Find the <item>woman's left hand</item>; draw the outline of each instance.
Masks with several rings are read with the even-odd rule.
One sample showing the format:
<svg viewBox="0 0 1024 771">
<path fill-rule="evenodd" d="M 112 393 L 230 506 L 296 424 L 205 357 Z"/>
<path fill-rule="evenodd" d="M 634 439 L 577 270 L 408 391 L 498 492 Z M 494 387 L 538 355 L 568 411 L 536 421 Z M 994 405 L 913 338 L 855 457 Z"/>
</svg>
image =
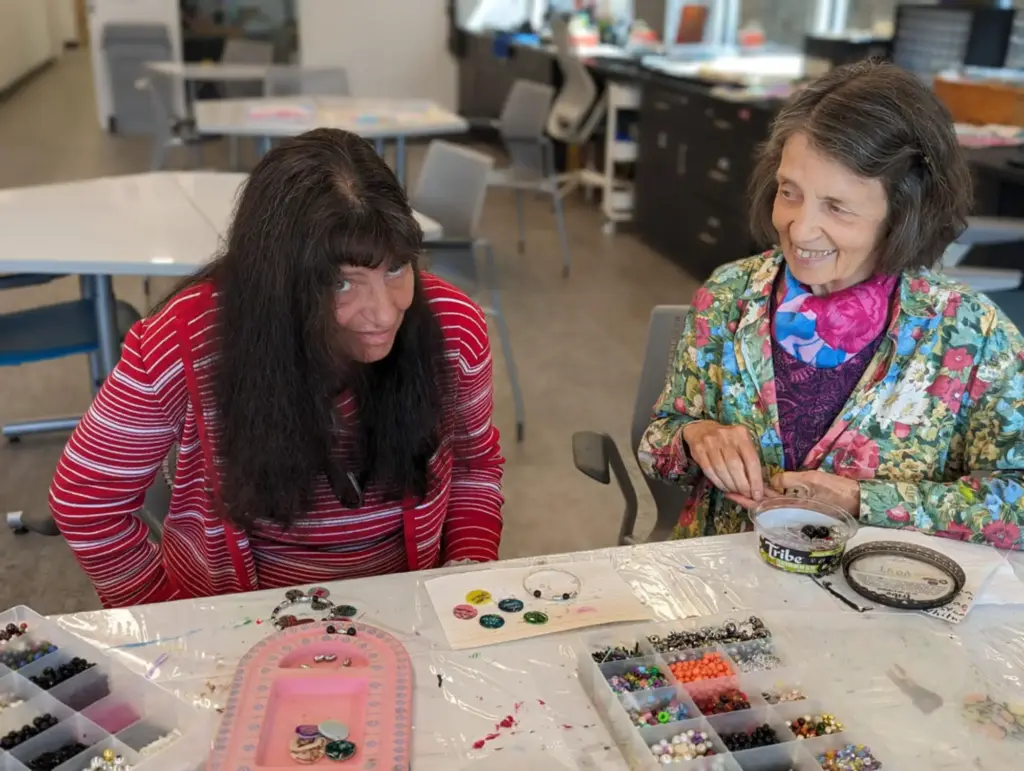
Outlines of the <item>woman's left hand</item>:
<svg viewBox="0 0 1024 771">
<path fill-rule="evenodd" d="M 775 494 L 764 497 L 774 497 L 781 495 L 810 498 L 827 503 L 842 509 L 854 517 L 859 517 L 860 507 L 860 489 L 857 481 L 821 471 L 783 472 L 772 478 L 770 484 Z M 755 508 L 757 503 L 742 496 L 729 494 L 725 497 L 747 508 Z"/>
</svg>

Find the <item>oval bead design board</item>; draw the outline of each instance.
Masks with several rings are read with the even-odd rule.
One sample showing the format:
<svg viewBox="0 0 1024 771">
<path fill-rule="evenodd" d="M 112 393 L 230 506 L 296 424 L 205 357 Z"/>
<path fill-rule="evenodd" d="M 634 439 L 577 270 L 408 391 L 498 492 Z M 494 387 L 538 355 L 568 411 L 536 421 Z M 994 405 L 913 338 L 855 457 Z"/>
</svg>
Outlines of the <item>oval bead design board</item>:
<svg viewBox="0 0 1024 771">
<path fill-rule="evenodd" d="M 341 722 L 349 729 L 348 740 L 356 745 L 355 754 L 344 762 L 322 757 L 314 766 L 342 771 L 407 771 L 411 756 L 412 672 L 409 655 L 398 640 L 382 630 L 360 623 L 326 622 L 287 629 L 256 644 L 240 661 L 206 771 L 261 771 L 265 769 L 309 768 L 292 758 L 289 747 L 299 725 L 318 725 L 330 720 Z M 315 663 L 315 656 L 334 655 L 335 661 Z M 326 633 L 328 623 L 336 625 L 338 633 Z M 350 625 L 356 629 L 354 637 L 343 633 Z"/>
</svg>

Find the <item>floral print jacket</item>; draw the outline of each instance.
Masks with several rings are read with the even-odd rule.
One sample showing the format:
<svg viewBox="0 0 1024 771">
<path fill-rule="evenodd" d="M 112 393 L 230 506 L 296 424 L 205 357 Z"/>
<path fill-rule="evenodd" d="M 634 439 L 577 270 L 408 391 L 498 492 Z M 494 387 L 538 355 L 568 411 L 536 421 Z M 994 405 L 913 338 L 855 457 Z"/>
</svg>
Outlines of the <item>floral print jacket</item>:
<svg viewBox="0 0 1024 771">
<path fill-rule="evenodd" d="M 889 327 L 877 351 L 834 424 L 803 461 L 802 470 L 817 469 L 860 481 L 860 523 L 877 526 L 916 529 L 929 534 L 1021 550 L 1024 524 L 1024 338 L 987 298 L 927 270 L 903 274 L 893 297 Z M 692 488 L 676 529 L 676 538 L 739 532 L 749 528 L 748 513 L 725 498 L 686 456 L 680 431 L 688 422 L 707 418 L 728 425 L 745 425 L 757 439 L 766 480 L 783 469 L 769 328 L 770 295 L 783 261 L 780 252 L 771 252 L 720 267 L 694 297 L 664 389 L 637 453 L 646 474 Z"/>
</svg>

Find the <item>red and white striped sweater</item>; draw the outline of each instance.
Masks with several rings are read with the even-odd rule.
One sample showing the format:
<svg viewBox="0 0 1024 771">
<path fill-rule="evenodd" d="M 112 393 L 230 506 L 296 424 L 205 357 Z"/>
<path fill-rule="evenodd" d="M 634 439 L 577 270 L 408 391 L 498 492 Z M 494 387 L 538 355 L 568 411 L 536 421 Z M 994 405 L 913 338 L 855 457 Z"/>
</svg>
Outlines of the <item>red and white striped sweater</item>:
<svg viewBox="0 0 1024 771">
<path fill-rule="evenodd" d="M 424 292 L 442 327 L 456 384 L 446 402 L 441 447 L 430 463 L 430 487 L 422 502 L 383 503 L 371 488 L 361 509 L 343 509 L 321 474 L 310 512 L 287 531 L 263 526 L 249 535 L 219 518 L 215 508 L 214 449 L 219 422 L 212 401 L 211 366 L 217 355 L 214 289 L 209 283 L 182 292 L 154 316 L 136 323 L 125 340 L 122 357 L 67 444 L 50 489 L 50 505 L 57 523 L 107 608 L 428 568 L 453 560 L 496 560 L 502 526 L 501 457 L 497 430 L 492 425 L 492 365 L 486 322 L 480 309 L 461 292 L 436 277 L 423 274 Z M 161 545 L 150 542 L 145 524 L 135 515 L 170 446 L 179 441 L 176 475 Z M 344 396 L 337 406 L 343 413 L 355 408 Z M 339 453 L 350 446 L 342 436 Z"/>
</svg>

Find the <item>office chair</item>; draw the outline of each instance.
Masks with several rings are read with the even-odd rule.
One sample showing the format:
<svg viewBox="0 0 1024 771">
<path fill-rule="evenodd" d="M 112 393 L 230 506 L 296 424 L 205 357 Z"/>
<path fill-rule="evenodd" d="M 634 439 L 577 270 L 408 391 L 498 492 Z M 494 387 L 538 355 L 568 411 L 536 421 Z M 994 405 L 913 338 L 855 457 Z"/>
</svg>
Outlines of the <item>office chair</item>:
<svg viewBox="0 0 1024 771">
<path fill-rule="evenodd" d="M 479 302 L 483 311 L 496 325 L 514 400 L 518 442 L 523 442 L 525 431 L 524 407 L 507 325 L 502 308 L 493 249 L 490 243 L 477 235 L 477 227 L 487 193 L 488 179 L 494 164 L 491 158 L 473 150 L 440 140 L 430 142 L 415 188 L 410 196 L 410 206 L 438 222 L 444 230 L 443 240 L 424 242 L 428 270 L 462 289 Z"/>
<path fill-rule="evenodd" d="M 170 81 L 167 77 L 155 74 L 135 80 L 136 90 L 148 92 L 153 122 L 153 148 L 151 154 L 150 170 L 155 171 L 163 170 L 166 165 L 169 152 L 172 148 L 180 147 L 188 149 L 195 167 L 202 167 L 203 159 L 201 135 L 196 131 L 195 120 L 175 115 L 172 108 Z"/>
<path fill-rule="evenodd" d="M 544 132 L 554 97 L 554 89 L 550 86 L 524 80 L 516 80 L 504 104 L 500 118 L 494 124 L 500 135 L 510 162 L 508 166 L 493 169 L 488 179 L 489 187 L 513 190 L 515 197 L 519 233 L 518 250 L 521 255 L 525 250 L 524 192 L 533 192 L 551 196 L 556 223 L 562 249 L 563 277 L 569 277 L 571 267 L 571 258 L 557 174 L 555 170 L 552 144 Z"/>
<path fill-rule="evenodd" d="M 641 375 L 633 411 L 630 444 L 631 453 L 635 463 L 641 438 L 650 422 L 653 408 L 663 389 L 689 309 L 688 305 L 673 306 L 657 306 L 652 311 Z M 635 545 L 640 542 L 634 534 L 638 505 L 636 492 L 616 443 L 608 434 L 592 431 L 581 431 L 573 434 L 573 460 L 577 469 L 592 479 L 606 485 L 614 478 L 625 501 L 625 506 L 618 538 L 618 545 Z M 646 483 L 655 501 L 657 516 L 655 525 L 646 542 L 668 540 L 677 523 L 688 494 L 688 488 L 644 476 Z"/>
</svg>

